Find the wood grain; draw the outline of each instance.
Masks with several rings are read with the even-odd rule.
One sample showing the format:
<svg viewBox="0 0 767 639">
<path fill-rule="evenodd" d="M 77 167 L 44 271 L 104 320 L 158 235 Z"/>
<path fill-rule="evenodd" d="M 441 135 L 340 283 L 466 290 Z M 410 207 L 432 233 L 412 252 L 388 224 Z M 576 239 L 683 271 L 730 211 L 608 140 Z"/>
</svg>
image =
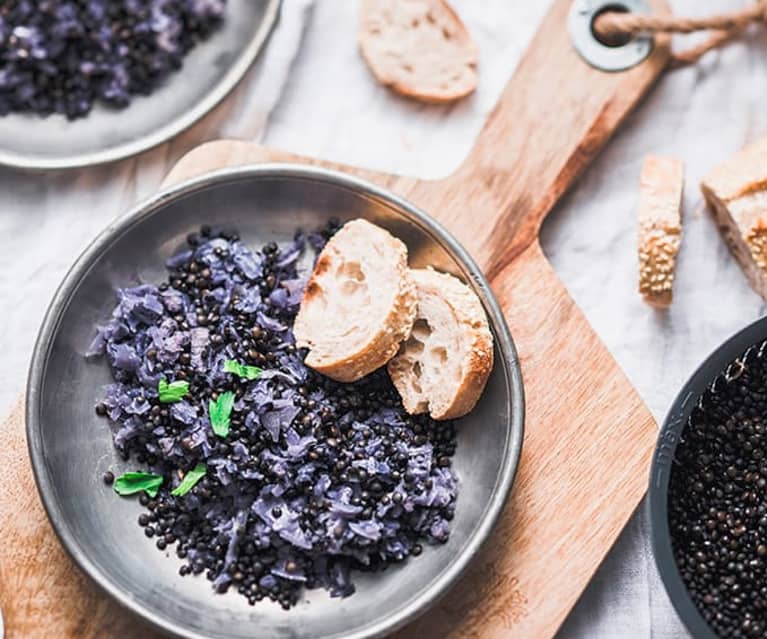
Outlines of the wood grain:
<svg viewBox="0 0 767 639">
<path fill-rule="evenodd" d="M 469 156 L 454 175 L 436 182 L 419 182 L 408 194 L 410 199 L 426 208 L 458 237 L 491 278 L 537 239 L 543 219 L 579 174 L 591 161 L 623 120 L 659 77 L 669 58 L 668 37 L 657 37 L 654 52 L 643 64 L 623 73 L 605 73 L 586 65 L 574 50 L 565 26 L 571 1 L 558 0 L 552 7 L 489 118 Z M 654 12 L 668 12 L 664 1 L 652 1 Z"/>
<path fill-rule="evenodd" d="M 522 456 L 511 499 L 490 541 L 465 577 L 435 609 L 402 633 L 402 637 L 461 639 L 513 637 L 545 638 L 554 635 L 646 491 L 651 454 L 657 434 L 656 423 L 622 371 L 577 309 L 535 241 L 494 279 L 493 287 L 511 329 L 520 356 L 526 395 L 526 423 Z"/>
<path fill-rule="evenodd" d="M 20 400 L 0 429 L 3 444 L 0 448 L 0 485 L 3 491 L 0 501 L 0 526 L 3 542 L 0 546 L 0 598 L 7 639 L 51 639 L 55 638 L 100 639 L 107 637 L 152 639 L 157 636 L 102 593 L 78 570 L 59 544 L 40 502 L 28 458 L 24 424 L 23 404 Z"/>
<path fill-rule="evenodd" d="M 570 0 L 556 0 L 468 158 L 454 175 L 435 182 L 366 171 L 299 157 L 236 141 L 212 142 L 189 153 L 169 174 L 166 185 L 221 167 L 268 161 L 307 162 L 350 172 L 391 189 L 430 212 L 463 242 L 491 279 L 520 354 L 527 401 L 526 432 L 521 463 L 512 498 L 493 537 L 467 575 L 432 612 L 397 634 L 402 637 L 449 638 L 551 637 L 559 627 L 644 494 L 656 429 L 651 415 L 563 287 L 539 247 L 538 232 L 543 218 L 662 72 L 669 55 L 667 40 L 658 40 L 653 55 L 639 67 L 625 73 L 602 73 L 587 66 L 572 50 L 564 23 Z M 0 548 L 0 595 L 9 637 L 150 637 L 144 628 L 131 622 L 77 573 L 54 537 L 34 489 L 23 440 L 23 418 L 17 410 L 0 428 L 0 437 L 15 444 L 0 449 L 3 485 L 19 484 L 0 504 L 0 529 L 9 542 Z M 666 11 L 664 2 L 652 2 L 656 11 Z"/>
</svg>

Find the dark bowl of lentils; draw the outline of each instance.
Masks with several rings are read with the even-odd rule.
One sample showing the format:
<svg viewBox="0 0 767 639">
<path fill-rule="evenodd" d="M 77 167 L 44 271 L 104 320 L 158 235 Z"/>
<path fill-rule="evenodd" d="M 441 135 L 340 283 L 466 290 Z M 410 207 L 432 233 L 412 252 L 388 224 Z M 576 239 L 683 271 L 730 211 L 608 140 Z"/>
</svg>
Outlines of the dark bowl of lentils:
<svg viewBox="0 0 767 639">
<path fill-rule="evenodd" d="M 520 369 L 508 329 L 482 273 L 460 246 L 433 220 L 404 201 L 370 184 L 328 170 L 267 164 L 204 176 L 156 196 L 119 219 L 84 252 L 57 292 L 42 327 L 33 358 L 27 395 L 27 431 L 31 458 L 42 500 L 58 536 L 79 567 L 110 595 L 153 625 L 176 636 L 237 639 L 278 636 L 308 638 L 384 636 L 424 612 L 454 583 L 488 537 L 510 491 L 521 449 L 524 407 Z M 307 368 L 291 331 L 306 279 L 318 252 L 344 221 L 361 217 L 383 226 L 407 244 L 412 267 L 431 265 L 468 281 L 484 305 L 495 340 L 495 366 L 478 407 L 459 421 L 437 422 L 425 415 L 408 416 L 384 369 L 351 384 L 337 383 Z"/>
<path fill-rule="evenodd" d="M 767 318 L 762 318 L 727 340 L 696 371 L 678 395 L 662 427 L 652 466 L 649 498 L 654 552 L 659 571 L 674 607 L 691 634 L 697 638 L 734 638 L 763 637 L 767 632 Z"/>
</svg>

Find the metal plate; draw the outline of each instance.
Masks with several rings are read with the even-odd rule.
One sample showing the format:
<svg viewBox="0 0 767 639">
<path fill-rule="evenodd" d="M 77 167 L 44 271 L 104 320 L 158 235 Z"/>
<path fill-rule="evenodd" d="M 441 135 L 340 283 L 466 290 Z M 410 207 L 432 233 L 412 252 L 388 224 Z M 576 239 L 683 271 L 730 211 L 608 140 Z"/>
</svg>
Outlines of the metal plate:
<svg viewBox="0 0 767 639">
<path fill-rule="evenodd" d="M 66 169 L 109 162 L 137 154 L 168 140 L 193 124 L 217 105 L 237 84 L 252 64 L 265 42 L 278 16 L 280 0 L 229 0 L 225 19 L 221 27 L 206 40 L 200 43 L 185 57 L 182 69 L 170 75 L 164 85 L 147 97 L 136 96 L 127 108 L 119 110 L 98 106 L 85 118 L 69 122 L 62 114 L 43 118 L 33 115 L 13 114 L 0 118 L 0 164 L 28 169 Z"/>
<path fill-rule="evenodd" d="M 599 41 L 595 36 L 593 30 L 593 21 L 601 13 L 609 9 L 621 8 L 629 12 L 647 14 L 651 12 L 646 0 L 575 0 L 569 13 L 568 25 L 574 48 L 587 63 L 596 68 L 606 71 L 622 71 L 636 66 L 649 56 L 653 48 L 653 38 L 648 36 L 633 37 L 623 46 L 609 46 Z"/>
<path fill-rule="evenodd" d="M 27 433 L 32 463 L 43 503 L 62 543 L 82 569 L 116 600 L 159 628 L 179 636 L 212 639 L 280 638 L 287 639 L 355 638 L 383 636 L 423 612 L 454 583 L 480 548 L 503 509 L 518 463 L 523 434 L 524 400 L 519 362 L 503 316 L 481 271 L 455 240 L 437 223 L 407 202 L 368 183 L 327 170 L 289 165 L 263 165 L 222 171 L 185 183 L 144 203 L 112 225 L 86 250 L 62 283 L 47 314 L 33 354 L 27 394 Z M 207 579 L 178 577 L 179 559 L 163 556 L 135 523 L 141 507 L 133 500 L 119 499 L 100 480 L 107 468 L 121 472 L 129 467 L 114 453 L 109 430 L 92 410 L 110 376 L 105 362 L 86 361 L 83 356 L 94 335 L 94 325 L 108 317 L 115 302 L 114 288 L 142 281 L 159 281 L 165 274 L 164 261 L 184 245 L 186 234 L 204 224 L 237 228 L 244 241 L 257 247 L 267 241 L 289 242 L 296 228 L 313 229 L 335 216 L 369 218 L 407 242 L 412 266 L 432 265 L 458 275 L 473 287 L 484 305 L 495 337 L 495 365 L 485 392 L 476 409 L 460 421 L 455 466 L 461 487 L 449 542 L 443 546 L 426 548 L 422 556 L 378 574 L 354 574 L 358 593 L 346 599 L 331 599 L 325 591 L 313 590 L 290 612 L 266 601 L 251 607 L 238 594 L 214 595 Z"/>
<path fill-rule="evenodd" d="M 717 348 L 698 368 L 677 395 L 662 426 L 652 463 L 648 499 L 652 538 L 652 546 L 659 573 L 675 610 L 692 636 L 698 639 L 716 639 L 717 635 L 707 623 L 697 608 L 688 592 L 680 573 L 673 552 L 668 517 L 668 491 L 676 447 L 690 415 L 700 398 L 716 377 L 754 345 L 761 346 L 767 339 L 767 318 L 761 318 L 734 335 Z"/>
</svg>

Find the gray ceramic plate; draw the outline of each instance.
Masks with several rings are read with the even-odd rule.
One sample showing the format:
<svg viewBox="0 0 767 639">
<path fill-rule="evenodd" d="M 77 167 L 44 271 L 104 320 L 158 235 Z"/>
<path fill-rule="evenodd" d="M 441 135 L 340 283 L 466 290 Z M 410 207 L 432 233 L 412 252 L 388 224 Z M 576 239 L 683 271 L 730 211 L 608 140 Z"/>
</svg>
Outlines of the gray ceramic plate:
<svg viewBox="0 0 767 639">
<path fill-rule="evenodd" d="M 29 169 L 64 169 L 109 162 L 136 154 L 164 142 L 190 126 L 212 109 L 232 90 L 255 60 L 278 16 L 280 0 L 228 0 L 226 19 L 221 27 L 207 40 L 195 47 L 185 59 L 182 69 L 170 76 L 162 87 L 147 97 L 136 97 L 129 107 L 119 110 L 97 107 L 87 117 L 71 122 L 61 115 L 40 118 L 36 116 L 15 114 L 0 118 L 0 164 Z"/>
<path fill-rule="evenodd" d="M 58 290 L 46 317 L 33 356 L 27 395 L 27 432 L 32 462 L 43 502 L 61 541 L 81 568 L 114 598 L 156 626 L 182 637 L 233 638 L 272 637 L 308 639 L 381 636 L 410 620 L 430 606 L 456 580 L 488 536 L 506 501 L 518 462 L 523 433 L 524 401 L 520 369 L 511 337 L 487 283 L 475 263 L 441 227 L 405 201 L 367 183 L 330 171 L 284 165 L 266 165 L 218 172 L 181 185 L 142 204 L 107 229 L 82 255 Z M 208 580 L 178 577 L 179 559 L 161 554 L 135 523 L 141 507 L 135 500 L 118 498 L 100 479 L 107 468 L 120 472 L 128 468 L 114 453 L 108 428 L 92 410 L 110 376 L 105 362 L 87 362 L 83 356 L 94 335 L 94 325 L 107 318 L 114 304 L 114 287 L 164 278 L 164 261 L 183 246 L 186 234 L 206 224 L 237 228 L 245 242 L 258 246 L 269 241 L 288 242 L 297 228 L 314 229 L 333 217 L 365 217 L 388 228 L 407 243 L 413 266 L 430 264 L 463 277 L 480 296 L 490 319 L 496 345 L 494 370 L 478 407 L 460 422 L 455 466 L 461 485 L 450 541 L 444 546 L 427 548 L 422 556 L 379 574 L 355 575 L 357 594 L 345 599 L 331 599 L 323 590 L 310 591 L 298 606 L 287 613 L 269 602 L 250 607 L 238 594 L 214 595 Z"/>
</svg>

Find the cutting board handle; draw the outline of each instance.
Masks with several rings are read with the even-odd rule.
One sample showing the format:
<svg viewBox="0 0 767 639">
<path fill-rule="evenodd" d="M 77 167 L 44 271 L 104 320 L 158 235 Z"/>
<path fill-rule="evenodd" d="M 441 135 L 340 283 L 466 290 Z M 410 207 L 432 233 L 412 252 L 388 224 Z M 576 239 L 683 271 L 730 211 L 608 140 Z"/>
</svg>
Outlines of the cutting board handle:
<svg viewBox="0 0 767 639">
<path fill-rule="evenodd" d="M 658 40 L 653 55 L 638 67 L 624 73 L 604 73 L 586 66 L 572 49 L 565 23 L 571 0 L 556 0 L 465 163 L 448 179 L 428 182 L 356 169 L 344 169 L 389 188 L 421 206 L 457 236 L 489 274 L 517 346 L 525 382 L 526 404 L 525 442 L 511 502 L 501 518 L 495 536 L 458 585 L 435 610 L 399 635 L 427 639 L 497 639 L 510 636 L 541 639 L 552 637 L 642 496 L 656 429 L 651 415 L 568 295 L 540 249 L 536 234 L 544 216 L 662 71 L 668 56 L 667 41 Z M 0 593 L 9 637 L 29 639 L 55 637 L 84 639 L 155 636 L 104 597 L 73 567 L 55 538 L 36 493 L 31 469 L 22 451 L 26 449 L 21 407 L 0 428 L 6 446 L 0 448 L 0 483 L 11 488 L 0 502 L 0 521 L 5 542 L 0 548 Z M 338 169 L 343 167 L 234 141 L 216 141 L 189 152 L 166 177 L 166 186 L 215 169 L 266 161 L 307 162 Z M 656 12 L 666 7 L 660 0 L 652 1 Z"/>
<path fill-rule="evenodd" d="M 481 264 L 490 278 L 529 246 L 536 237 L 544 217 L 602 146 L 667 65 L 669 54 L 669 38 L 659 35 L 651 55 L 639 65 L 623 72 L 605 72 L 589 66 L 575 51 L 566 25 L 572 0 L 556 0 L 544 20 L 466 160 L 454 174 L 443 180 L 422 183 L 423 194 L 412 193 L 414 200 L 434 203 L 436 192 L 442 194 L 443 208 L 429 211 L 464 241 L 469 251 Z M 669 12 L 665 0 L 652 0 L 654 12 Z M 464 233 L 466 228 L 475 229 L 471 234 Z"/>
</svg>

